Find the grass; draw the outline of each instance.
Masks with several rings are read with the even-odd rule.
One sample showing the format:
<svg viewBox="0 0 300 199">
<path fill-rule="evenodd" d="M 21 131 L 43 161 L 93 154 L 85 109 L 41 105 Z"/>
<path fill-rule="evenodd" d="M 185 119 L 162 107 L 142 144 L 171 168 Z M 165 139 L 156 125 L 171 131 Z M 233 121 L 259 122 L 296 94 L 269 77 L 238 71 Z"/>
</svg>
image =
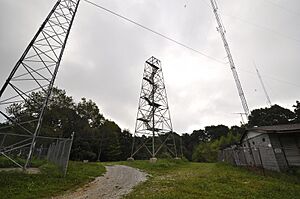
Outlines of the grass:
<svg viewBox="0 0 300 199">
<path fill-rule="evenodd" d="M 0 156 L 0 168 L 9 168 L 18 167 L 13 162 L 6 158 L 2 156 Z M 34 167 L 39 167 L 47 163 L 47 161 L 42 159 L 33 159 L 31 162 L 31 166 Z M 17 162 L 22 165 L 24 165 L 26 161 L 26 159 L 16 157 L 12 158 Z"/>
<path fill-rule="evenodd" d="M 103 167 L 101 163 L 89 163 L 73 162 L 69 162 L 68 172 L 66 177 L 64 178 L 57 167 L 51 164 L 45 164 L 40 166 L 41 174 L 36 174 L 32 175 L 19 172 L 0 172 L 0 198 L 11 199 L 15 198 L 20 199 L 24 199 L 45 198 L 58 195 L 68 190 L 74 190 L 78 187 L 92 180 L 96 177 L 101 175 L 105 172 L 105 168 Z"/>
<path fill-rule="evenodd" d="M 242 168 L 235 167 L 228 165 L 217 163 L 189 163 L 181 161 L 171 160 L 173 161 L 160 160 L 155 164 L 151 164 L 147 161 L 122 162 L 122 164 L 138 168 L 145 171 L 150 174 L 149 180 L 135 187 L 133 192 L 124 197 L 127 199 L 149 198 L 150 199 L 181 199 L 222 198 L 227 199 L 244 198 L 263 199 L 267 198 L 278 199 L 276 198 L 295 199 L 300 197 L 300 179 L 298 174 L 298 176 L 272 172 L 267 172 L 266 176 L 259 173 Z"/>
<path fill-rule="evenodd" d="M 180 160 L 158 160 L 156 164 L 152 164 L 147 161 L 120 162 L 108 163 L 104 165 L 117 164 L 122 164 L 137 168 L 147 172 L 150 176 L 148 180 L 134 188 L 133 192 L 124 197 L 126 199 L 137 199 L 141 198 L 154 199 L 199 199 L 203 198 L 208 199 L 222 198 L 227 199 L 243 198 L 250 199 L 270 198 L 275 199 L 294 199 L 299 198 L 300 192 L 300 174 L 294 171 L 293 175 L 271 172 L 267 172 L 265 176 L 258 172 L 223 164 L 215 163 L 191 163 Z M 70 162 L 67 177 L 63 179 L 58 169 L 54 165 L 46 164 L 40 166 L 41 174 L 32 175 L 14 172 L 0 172 L 0 198 L 4 198 L 8 199 L 15 198 L 21 199 L 32 198 L 45 198 L 58 195 L 66 191 L 71 191 L 84 184 L 90 181 L 104 173 L 105 169 L 101 163 L 92 163 Z"/>
</svg>

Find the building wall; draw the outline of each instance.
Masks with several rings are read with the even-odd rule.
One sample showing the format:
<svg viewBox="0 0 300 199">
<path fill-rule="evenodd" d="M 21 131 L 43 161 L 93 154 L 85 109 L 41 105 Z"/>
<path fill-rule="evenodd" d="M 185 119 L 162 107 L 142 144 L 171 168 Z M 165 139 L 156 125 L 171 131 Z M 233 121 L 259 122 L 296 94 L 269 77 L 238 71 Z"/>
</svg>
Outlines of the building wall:
<svg viewBox="0 0 300 199">
<path fill-rule="evenodd" d="M 265 169 L 279 171 L 283 171 L 288 169 L 292 167 L 300 167 L 300 131 L 294 133 L 286 132 L 266 133 L 258 132 L 254 132 L 248 131 L 247 135 L 245 135 L 241 141 L 241 146 L 232 146 L 226 149 L 223 149 L 220 155 L 219 160 L 223 161 L 240 166 L 250 166 L 261 167 Z"/>
<path fill-rule="evenodd" d="M 249 155 L 246 155 L 246 159 L 253 162 L 252 165 L 254 166 L 258 166 L 262 167 L 266 169 L 278 171 L 280 170 L 275 154 L 273 150 L 272 145 L 270 138 L 268 134 L 258 134 L 255 136 L 245 137 L 242 142 L 242 146 L 249 150 Z M 252 131 L 247 134 L 254 135 Z M 251 156 L 253 157 L 248 157 Z"/>
<path fill-rule="evenodd" d="M 276 141 L 277 139 L 279 143 L 283 150 L 282 151 L 287 161 L 287 166 L 300 166 L 300 134 L 298 133 L 288 133 L 290 134 L 284 133 L 286 134 L 280 134 L 276 135 Z"/>
<path fill-rule="evenodd" d="M 248 132 L 249 136 L 248 135 L 242 140 L 242 146 L 246 148 L 244 150 L 247 162 L 249 165 L 258 166 L 262 166 L 267 169 L 279 171 L 288 169 L 289 167 L 300 166 L 300 133 L 281 133 L 261 134 L 263 133 L 258 134 L 254 132 Z"/>
<path fill-rule="evenodd" d="M 281 134 L 277 134 L 273 133 L 274 134 L 269 134 L 269 135 L 274 153 L 277 161 L 278 167 L 279 165 L 280 170 L 284 170 L 288 169 L 289 166 L 287 161 L 285 152 L 284 147 L 281 143 L 280 138 L 279 139 L 280 135 Z"/>
</svg>

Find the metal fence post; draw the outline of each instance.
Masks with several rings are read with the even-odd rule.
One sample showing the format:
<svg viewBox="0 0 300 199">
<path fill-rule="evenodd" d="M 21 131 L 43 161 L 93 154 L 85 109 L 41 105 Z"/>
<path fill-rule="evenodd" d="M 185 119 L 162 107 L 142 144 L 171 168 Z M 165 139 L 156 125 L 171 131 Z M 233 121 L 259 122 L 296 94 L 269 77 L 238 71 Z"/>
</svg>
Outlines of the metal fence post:
<svg viewBox="0 0 300 199">
<path fill-rule="evenodd" d="M 68 164 L 69 163 L 69 159 L 71 150 L 74 137 L 75 133 L 74 131 L 71 136 L 70 142 L 68 150 L 68 153 L 66 159 L 67 157 L 67 161 L 65 165 L 64 172 L 64 178 L 66 176 Z"/>
</svg>

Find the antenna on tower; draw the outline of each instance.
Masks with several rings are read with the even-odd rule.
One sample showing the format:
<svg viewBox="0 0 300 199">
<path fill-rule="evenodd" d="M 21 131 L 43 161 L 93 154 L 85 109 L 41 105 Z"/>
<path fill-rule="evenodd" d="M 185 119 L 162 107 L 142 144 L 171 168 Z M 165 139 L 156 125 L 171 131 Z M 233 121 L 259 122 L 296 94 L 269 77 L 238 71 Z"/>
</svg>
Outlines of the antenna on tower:
<svg viewBox="0 0 300 199">
<path fill-rule="evenodd" d="M 237 114 L 241 116 L 241 122 L 243 126 L 245 124 L 244 115 L 248 116 L 245 114 L 247 113 L 234 113 L 232 114 Z"/>
<path fill-rule="evenodd" d="M 169 109 L 166 90 L 161 65 L 161 61 L 156 58 L 152 56 L 145 63 L 142 85 L 141 93 L 140 94 L 138 110 L 134 135 L 133 140 L 131 156 L 128 160 L 133 160 L 133 158 L 137 153 L 143 149 L 147 153 L 151 156 L 150 159 L 152 162 L 156 162 L 156 157 L 159 152 L 163 150 L 169 153 L 177 158 L 177 154 L 175 142 Z"/>
<path fill-rule="evenodd" d="M 269 96 L 266 89 L 261 76 L 257 67 L 254 61 L 254 65 L 259 79 L 263 89 L 265 95 L 267 99 L 267 104 L 268 106 L 272 106 L 272 104 Z"/>
<path fill-rule="evenodd" d="M 238 91 L 241 101 L 243 109 L 247 116 L 249 115 L 249 110 L 247 102 L 243 91 L 241 83 L 239 79 L 233 59 L 230 50 L 225 34 L 226 33 L 225 28 L 220 17 L 218 13 L 218 6 L 215 0 L 210 0 L 213 10 L 215 16 L 217 21 L 218 26 L 217 29 L 221 36 L 227 55 L 229 62 L 234 78 Z"/>
</svg>

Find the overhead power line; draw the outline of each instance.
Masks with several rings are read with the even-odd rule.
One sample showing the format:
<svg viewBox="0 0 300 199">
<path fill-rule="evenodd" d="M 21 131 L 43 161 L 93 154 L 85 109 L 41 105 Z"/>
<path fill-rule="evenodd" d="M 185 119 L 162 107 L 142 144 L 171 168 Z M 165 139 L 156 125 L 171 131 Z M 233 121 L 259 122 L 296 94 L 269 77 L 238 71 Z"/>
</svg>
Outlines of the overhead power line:
<svg viewBox="0 0 300 199">
<path fill-rule="evenodd" d="M 86 2 L 90 4 L 111 14 L 121 18 L 126 21 L 142 28 L 145 30 L 150 31 L 150 32 L 179 45 L 183 47 L 196 53 L 206 57 L 212 60 L 222 64 L 229 64 L 218 59 L 201 52 L 200 51 L 188 46 L 189 45 L 183 44 L 183 43 L 171 38 L 170 37 L 158 32 L 139 23 L 122 15 L 115 12 L 100 5 L 95 3 L 88 0 L 83 0 Z M 284 80 L 268 76 L 269 75 L 261 75 L 267 78 L 275 80 L 282 83 L 288 84 L 293 86 L 300 87 L 300 86 L 294 83 Z M 244 72 L 248 73 L 252 75 L 256 75 L 255 73 L 245 70 L 244 71 L 241 67 L 240 69 L 243 73 Z M 203 4 L 204 3 L 210 8 L 209 4 L 204 0 L 203 0 Z"/>
<path fill-rule="evenodd" d="M 300 13 L 287 8 L 288 7 L 285 7 L 276 3 L 274 3 L 274 2 L 270 0 L 265 0 L 267 1 L 263 1 L 264 3 L 268 2 L 268 3 L 273 5 L 274 6 L 275 6 L 285 11 L 290 14 L 298 16 L 300 16 Z"/>
<path fill-rule="evenodd" d="M 300 85 L 299 85 L 295 83 L 291 82 L 281 79 L 280 79 L 273 75 L 267 74 L 261 74 L 260 72 L 261 76 L 263 76 L 265 78 L 276 81 L 280 83 L 289 85 L 300 88 Z M 244 73 L 247 73 L 253 76 L 257 76 L 257 74 L 253 72 L 240 68 L 239 70 Z"/>
<path fill-rule="evenodd" d="M 227 14 L 223 12 L 224 13 L 220 13 L 221 16 L 229 17 L 239 21 L 246 24 L 257 28 L 263 30 L 270 32 L 279 36 L 283 38 L 295 41 L 299 43 L 300 43 L 300 40 L 295 38 L 295 37 L 290 36 L 280 32 L 276 31 L 273 29 L 260 24 L 255 23 L 246 19 L 244 19 L 240 17 L 231 15 L 232 14 Z M 206 0 L 202 0 L 203 3 L 210 8 Z M 279 7 L 281 7 L 280 5 L 276 4 L 273 3 L 269 1 L 270 3 Z M 300 17 L 300 14 L 299 15 Z"/>
<path fill-rule="evenodd" d="M 206 54 L 200 51 L 185 44 L 170 37 L 166 35 L 152 29 L 146 26 L 131 19 L 115 12 L 100 5 L 95 3 L 88 0 L 83 0 L 86 2 L 109 13 L 114 15 L 124 20 L 148 31 L 159 36 L 172 42 L 183 47 L 208 58 L 222 64 L 226 64 L 226 63 L 216 58 Z"/>
<path fill-rule="evenodd" d="M 224 16 L 229 17 L 247 24 L 255 27 L 261 29 L 268 31 L 281 37 L 291 40 L 295 41 L 299 43 L 300 43 L 300 40 L 297 39 L 288 35 L 282 33 L 274 30 L 268 27 L 261 25 L 255 23 L 242 18 L 236 16 L 230 15 L 224 13 L 220 15 Z"/>
</svg>

